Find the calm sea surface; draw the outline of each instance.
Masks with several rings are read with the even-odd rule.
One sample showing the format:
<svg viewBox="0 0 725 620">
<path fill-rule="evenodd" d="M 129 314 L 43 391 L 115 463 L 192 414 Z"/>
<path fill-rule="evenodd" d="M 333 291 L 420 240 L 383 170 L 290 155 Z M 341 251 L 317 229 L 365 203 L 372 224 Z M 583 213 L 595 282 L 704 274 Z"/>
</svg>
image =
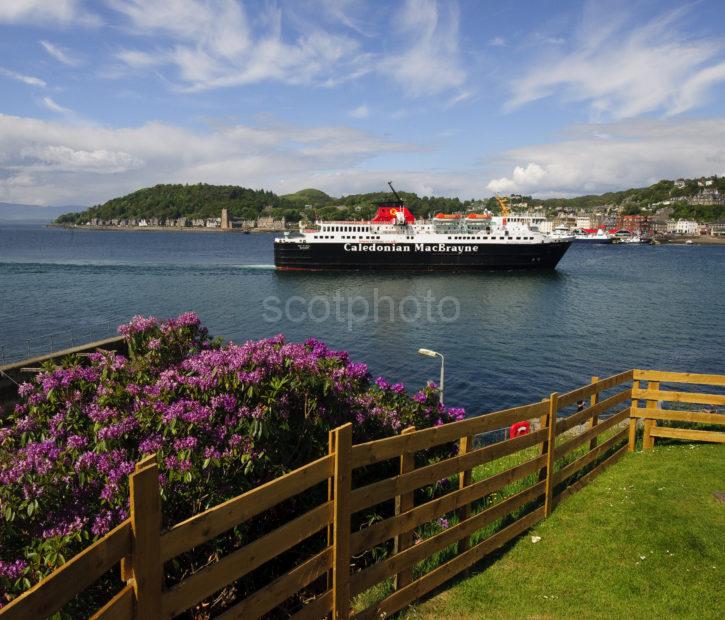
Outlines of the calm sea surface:
<svg viewBox="0 0 725 620">
<path fill-rule="evenodd" d="M 565 390 L 589 381 L 591 374 L 603 376 L 633 367 L 725 373 L 725 246 L 572 246 L 554 273 L 425 274 L 336 274 L 278 273 L 273 270 L 273 235 L 71 231 L 34 225 L 0 224 L 0 355 L 6 362 L 114 333 L 112 327 L 138 313 L 167 317 L 188 310 L 196 311 L 213 334 L 240 341 L 283 333 L 291 342 L 315 336 L 369 364 L 371 371 L 414 388 L 438 377 L 438 362 L 415 353 L 422 346 L 446 354 L 446 403 L 477 413 L 540 399 L 553 390 Z"/>
</svg>

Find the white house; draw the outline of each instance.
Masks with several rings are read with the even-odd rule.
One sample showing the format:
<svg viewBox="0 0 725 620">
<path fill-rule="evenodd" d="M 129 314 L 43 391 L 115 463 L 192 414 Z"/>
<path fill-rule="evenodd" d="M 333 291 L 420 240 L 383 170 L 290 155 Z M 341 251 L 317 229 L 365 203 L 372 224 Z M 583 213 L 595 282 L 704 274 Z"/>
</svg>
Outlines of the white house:
<svg viewBox="0 0 725 620">
<path fill-rule="evenodd" d="M 680 219 L 676 221 L 672 220 L 668 220 L 667 225 L 667 232 L 679 235 L 692 236 L 700 235 L 700 224 L 696 221 Z"/>
</svg>

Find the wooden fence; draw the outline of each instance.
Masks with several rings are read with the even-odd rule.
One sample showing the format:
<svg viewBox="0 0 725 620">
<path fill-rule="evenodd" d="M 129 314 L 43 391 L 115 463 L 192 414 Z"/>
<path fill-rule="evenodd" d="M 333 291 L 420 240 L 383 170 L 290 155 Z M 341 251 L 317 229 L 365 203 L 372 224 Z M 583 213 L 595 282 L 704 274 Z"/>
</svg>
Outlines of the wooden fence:
<svg viewBox="0 0 725 620">
<path fill-rule="evenodd" d="M 130 479 L 130 518 L 0 611 L 3 620 L 50 616 L 119 562 L 123 587 L 92 617 L 98 619 L 173 619 L 291 549 L 306 549 L 306 555 L 297 554 L 293 567 L 223 612 L 222 619 L 262 617 L 290 599 L 298 602 L 289 615 L 298 619 L 367 619 L 389 616 L 459 574 L 547 517 L 555 506 L 633 448 L 637 417 L 645 418 L 645 438 L 668 436 L 655 420 L 718 421 L 716 415 L 664 410 L 656 406 L 657 401 L 725 403 L 724 396 L 659 391 L 658 382 L 686 382 L 725 386 L 725 377 L 630 370 L 562 394 L 553 393 L 543 401 L 419 431 L 411 428 L 394 437 L 353 445 L 351 424 L 330 431 L 329 454 L 305 466 L 162 531 L 157 461 L 153 455 L 142 459 Z M 172 585 L 165 585 L 165 563 L 322 484 L 328 489 L 316 506 Z M 476 436 L 524 421 L 532 422 L 532 432 L 488 445 L 477 443 Z M 448 447 L 443 459 L 416 466 L 416 456 L 441 446 Z M 395 464 L 396 474 L 376 478 L 365 474 L 379 463 Z M 357 527 L 370 512 L 385 516 Z M 321 540 L 319 546 L 297 546 L 309 540 Z M 387 553 L 374 555 L 369 551 L 384 548 Z M 642 380 L 650 382 L 646 390 L 639 387 Z"/>
<path fill-rule="evenodd" d="M 713 394 L 684 391 L 662 390 L 660 384 L 699 385 L 725 387 L 725 376 L 719 375 L 667 372 L 651 370 L 634 370 L 631 412 L 631 426 L 633 435 L 637 419 L 644 419 L 643 449 L 652 449 L 655 444 L 655 438 L 666 438 L 713 442 L 725 442 L 725 433 L 709 430 L 670 425 L 666 426 L 659 426 L 658 421 L 703 425 L 725 425 L 725 416 L 709 411 L 699 411 L 662 408 L 664 402 L 714 406 L 725 406 L 725 394 Z M 640 401 L 646 402 L 644 407 L 639 406 Z M 644 389 L 641 384 L 644 381 L 648 383 Z"/>
</svg>

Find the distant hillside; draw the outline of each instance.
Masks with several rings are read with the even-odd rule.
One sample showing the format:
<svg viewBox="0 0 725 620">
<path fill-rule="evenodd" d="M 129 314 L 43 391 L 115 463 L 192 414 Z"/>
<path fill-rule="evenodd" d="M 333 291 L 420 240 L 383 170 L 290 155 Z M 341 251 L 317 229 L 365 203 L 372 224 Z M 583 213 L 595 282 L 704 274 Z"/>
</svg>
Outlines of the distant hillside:
<svg viewBox="0 0 725 620">
<path fill-rule="evenodd" d="M 0 221 L 22 221 L 43 222 L 50 223 L 62 214 L 67 212 L 74 207 L 36 206 L 23 204 L 7 203 L 0 203 Z"/>
<path fill-rule="evenodd" d="M 331 205 L 336 200 L 324 192 L 320 190 L 312 188 L 308 188 L 291 194 L 282 195 L 280 198 L 289 202 L 294 203 L 302 207 L 309 205 L 316 207 Z"/>
<path fill-rule="evenodd" d="M 391 194 L 385 191 L 362 194 L 355 194 L 335 198 L 318 189 L 310 188 L 280 196 L 270 191 L 252 189 L 236 186 L 220 186 L 204 184 L 187 185 L 175 184 L 146 188 L 92 207 L 79 213 L 68 213 L 56 219 L 60 223 L 85 223 L 96 218 L 101 220 L 155 218 L 162 220 L 183 218 L 194 219 L 219 217 L 222 209 L 227 208 L 233 220 L 252 220 L 264 214 L 294 222 L 303 219 L 353 219 L 370 218 L 375 212 L 377 202 L 391 199 Z M 667 200 L 673 210 L 673 217 L 709 221 L 713 221 L 725 216 L 724 205 L 689 205 L 686 200 L 702 191 L 697 179 L 690 179 L 676 185 L 674 181 L 664 180 L 644 188 L 634 188 L 616 192 L 567 198 L 539 199 L 523 196 L 512 197 L 512 202 L 526 203 L 528 208 L 542 205 L 550 214 L 560 209 L 577 210 L 590 210 L 596 207 L 623 208 L 625 213 L 638 213 L 644 209 L 655 211 Z M 497 212 L 496 202 L 492 196 L 476 201 L 439 197 L 419 197 L 416 193 L 399 192 L 408 207 L 418 217 L 428 216 L 438 212 L 454 212 L 463 210 L 474 204 Z M 710 188 L 725 195 L 725 177 L 715 178 Z"/>
<path fill-rule="evenodd" d="M 101 205 L 94 206 L 80 213 L 71 213 L 58 218 L 58 223 L 84 223 L 96 218 L 103 220 L 141 218 L 177 219 L 182 217 L 193 218 L 206 218 L 219 217 L 222 208 L 228 208 L 231 218 L 244 219 L 255 219 L 265 207 L 295 209 L 296 205 L 282 199 L 272 192 L 235 186 L 222 186 L 203 184 L 188 185 L 176 184 L 168 184 L 142 189 L 122 197 L 112 199 Z"/>
<path fill-rule="evenodd" d="M 624 214 L 635 214 L 645 211 L 655 212 L 664 206 L 668 206 L 673 209 L 671 216 L 676 219 L 693 219 L 699 221 L 715 221 L 725 216 L 725 205 L 705 205 L 689 204 L 688 199 L 697 196 L 703 189 L 698 179 L 684 179 L 677 185 L 673 180 L 663 180 L 644 188 L 633 188 L 617 192 L 612 192 L 599 195 L 588 195 L 565 199 L 531 200 L 536 204 L 540 204 L 548 210 L 566 209 L 573 210 L 588 210 L 602 206 L 623 207 Z M 716 190 L 725 196 L 725 177 L 708 177 L 713 179 L 712 185 L 708 186 L 707 190 Z"/>
<path fill-rule="evenodd" d="M 66 213 L 57 219 L 57 223 L 74 224 L 83 224 L 95 219 L 99 220 L 157 218 L 164 220 L 183 218 L 191 219 L 219 217 L 222 209 L 227 207 L 231 218 L 236 220 L 255 219 L 262 214 L 283 217 L 292 222 L 302 219 L 352 219 L 369 218 L 375 213 L 375 203 L 392 198 L 389 192 L 363 194 L 334 198 L 317 189 L 307 189 L 291 194 L 280 196 L 272 192 L 235 186 L 220 186 L 204 184 L 188 185 L 158 185 L 140 190 L 92 207 L 79 213 Z M 463 202 L 456 198 L 419 197 L 413 193 L 402 192 L 401 195 L 410 209 L 417 215 L 426 215 L 439 211 L 451 212 L 463 209 L 470 201 Z"/>
</svg>

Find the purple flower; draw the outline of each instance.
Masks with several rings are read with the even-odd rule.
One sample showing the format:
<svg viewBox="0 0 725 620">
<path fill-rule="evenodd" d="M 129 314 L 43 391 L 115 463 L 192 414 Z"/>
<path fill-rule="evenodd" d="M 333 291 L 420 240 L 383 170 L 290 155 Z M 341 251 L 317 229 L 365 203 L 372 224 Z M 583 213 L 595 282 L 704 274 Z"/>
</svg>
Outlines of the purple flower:
<svg viewBox="0 0 725 620">
<path fill-rule="evenodd" d="M 382 390 L 387 390 L 391 388 L 390 384 L 382 377 L 380 376 L 375 379 L 375 384 Z"/>
<path fill-rule="evenodd" d="M 17 390 L 19 397 L 23 397 L 27 396 L 33 392 L 34 386 L 30 383 L 25 382 L 19 385 Z"/>
<path fill-rule="evenodd" d="M 425 392 L 419 391 L 414 394 L 412 398 L 415 401 L 422 404 L 426 402 L 427 400 L 427 396 Z"/>
<path fill-rule="evenodd" d="M 163 437 L 158 434 L 154 434 L 149 436 L 142 440 L 139 444 L 139 452 L 142 454 L 152 453 L 160 450 L 163 444 Z"/>
<path fill-rule="evenodd" d="M 198 443 L 198 438 L 191 436 L 186 437 L 178 439 L 174 441 L 174 449 L 177 451 L 190 450 L 196 447 Z"/>
<path fill-rule="evenodd" d="M 153 328 L 158 326 L 159 322 L 154 316 L 146 317 L 137 315 L 133 317 L 128 324 L 123 324 L 118 327 L 118 331 L 120 334 L 128 337 L 132 335 L 145 332 Z"/>
<path fill-rule="evenodd" d="M 235 396 L 230 394 L 223 394 L 216 396 L 212 397 L 211 402 L 211 406 L 216 409 L 221 409 L 229 413 L 233 412 L 236 408 L 237 404 L 237 400 Z"/>
<path fill-rule="evenodd" d="M 447 409 L 447 413 L 456 421 L 459 421 L 465 419 L 465 408 L 458 408 L 452 407 Z"/>
<path fill-rule="evenodd" d="M 27 561 L 20 559 L 18 559 L 13 562 L 7 562 L 0 559 L 0 577 L 4 577 L 12 581 L 14 581 L 21 577 L 27 567 Z"/>
<path fill-rule="evenodd" d="M 393 385 L 392 384 L 391 390 L 396 393 L 401 394 L 405 392 L 405 387 L 403 383 L 397 383 Z"/>
<path fill-rule="evenodd" d="M 70 435 L 67 440 L 67 445 L 66 443 L 68 449 L 79 449 L 84 448 L 87 444 L 87 438 L 79 435 Z"/>
<path fill-rule="evenodd" d="M 138 423 L 135 418 L 130 417 L 123 420 L 98 430 L 97 435 L 98 439 L 103 440 L 116 439 L 130 433 L 138 427 Z"/>
</svg>

